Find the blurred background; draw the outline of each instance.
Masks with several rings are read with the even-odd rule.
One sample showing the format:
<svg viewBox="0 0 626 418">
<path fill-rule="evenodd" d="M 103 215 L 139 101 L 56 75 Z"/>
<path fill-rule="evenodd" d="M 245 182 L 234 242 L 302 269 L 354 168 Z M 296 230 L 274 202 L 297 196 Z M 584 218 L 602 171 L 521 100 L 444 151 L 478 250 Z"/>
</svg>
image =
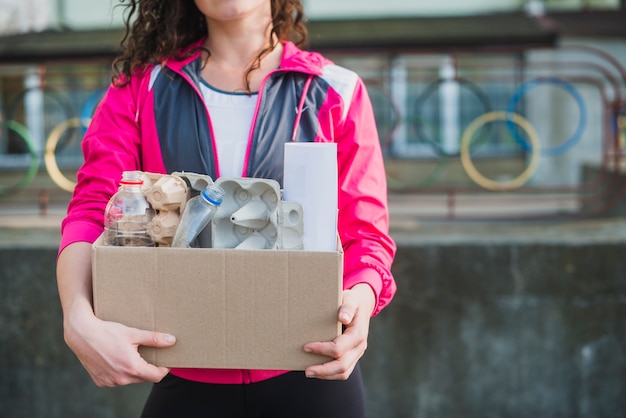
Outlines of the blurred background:
<svg viewBox="0 0 626 418">
<path fill-rule="evenodd" d="M 456 417 L 622 417 L 626 408 L 626 244 L 624 152 L 626 145 L 626 0 L 446 0 L 438 1 L 305 0 L 311 50 L 320 51 L 339 64 L 354 70 L 364 79 L 374 108 L 387 170 L 392 234 L 399 248 L 393 269 L 399 288 L 395 301 L 372 322 L 370 347 L 362 362 L 366 381 L 369 417 L 451 418 Z M 0 409 L 6 417 L 136 417 L 149 387 L 144 385 L 112 389 L 97 389 L 64 343 L 54 269 L 60 227 L 82 158 L 80 140 L 111 78 L 111 63 L 123 34 L 122 11 L 114 0 L 0 0 L 0 375 Z"/>
</svg>

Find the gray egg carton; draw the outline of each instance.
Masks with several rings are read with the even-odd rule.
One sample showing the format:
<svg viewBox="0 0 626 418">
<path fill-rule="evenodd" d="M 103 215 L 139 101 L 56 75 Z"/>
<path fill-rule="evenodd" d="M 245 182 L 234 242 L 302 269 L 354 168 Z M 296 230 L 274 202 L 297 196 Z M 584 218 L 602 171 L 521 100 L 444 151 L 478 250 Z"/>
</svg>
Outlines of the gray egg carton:
<svg viewBox="0 0 626 418">
<path fill-rule="evenodd" d="M 211 222 L 212 248 L 263 249 L 303 249 L 303 209 L 299 203 L 281 201 L 281 191 L 278 182 L 266 179 L 244 178 L 219 178 L 214 182 L 224 190 L 223 202 L 219 207 Z"/>
</svg>

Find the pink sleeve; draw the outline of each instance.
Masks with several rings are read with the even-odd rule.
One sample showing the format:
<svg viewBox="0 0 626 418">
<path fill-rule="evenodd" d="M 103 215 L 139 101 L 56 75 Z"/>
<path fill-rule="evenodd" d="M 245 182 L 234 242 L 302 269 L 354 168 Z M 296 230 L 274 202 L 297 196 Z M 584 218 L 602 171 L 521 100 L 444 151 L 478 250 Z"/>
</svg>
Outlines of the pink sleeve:
<svg viewBox="0 0 626 418">
<path fill-rule="evenodd" d="M 350 288 L 359 283 L 367 283 L 372 287 L 377 299 L 374 315 L 388 305 L 396 292 L 396 285 L 391 272 L 391 266 L 396 250 L 395 244 L 389 235 L 389 226 L 385 169 L 372 107 L 363 82 L 359 78 L 345 121 L 336 131 L 336 141 L 338 146 L 339 186 L 339 211 L 338 228 L 344 250 L 344 288 Z"/>
<path fill-rule="evenodd" d="M 74 242 L 93 242 L 103 230 L 103 220 L 104 210 L 109 199 L 117 190 L 122 171 L 140 169 L 140 135 L 136 118 L 137 112 L 131 86 L 130 84 L 122 88 L 110 87 L 98 108 L 82 142 L 84 162 L 77 174 L 77 184 L 68 207 L 67 217 L 63 220 L 61 227 L 62 238 L 59 253 L 68 245 Z"/>
<path fill-rule="evenodd" d="M 76 221 L 64 223 L 62 233 L 61 243 L 60 244 L 58 253 L 60 254 L 63 250 L 66 247 L 72 243 L 79 242 L 83 242 L 94 243 L 103 231 L 102 225 L 88 221 L 74 220 Z"/>
</svg>

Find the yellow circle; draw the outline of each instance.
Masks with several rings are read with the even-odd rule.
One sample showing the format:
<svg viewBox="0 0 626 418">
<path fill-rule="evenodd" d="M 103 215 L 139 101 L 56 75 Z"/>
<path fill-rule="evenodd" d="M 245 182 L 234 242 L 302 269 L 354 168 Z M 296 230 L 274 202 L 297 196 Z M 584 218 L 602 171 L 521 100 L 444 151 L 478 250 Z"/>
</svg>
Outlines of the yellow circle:
<svg viewBox="0 0 626 418">
<path fill-rule="evenodd" d="M 52 130 L 46 142 L 44 158 L 46 169 L 52 180 L 62 189 L 69 192 L 73 192 L 76 185 L 76 183 L 65 177 L 58 166 L 55 155 L 55 149 L 63 133 L 70 128 L 80 128 L 83 126 L 88 126 L 91 120 L 89 119 L 72 118 L 61 123 Z"/>
<path fill-rule="evenodd" d="M 482 115 L 477 118 L 468 126 L 463 134 L 461 141 L 461 161 L 464 168 L 471 179 L 476 183 L 486 189 L 496 191 L 503 191 L 512 190 L 520 187 L 526 183 L 532 176 L 538 165 L 540 154 L 540 145 L 539 138 L 536 131 L 529 121 L 520 115 L 503 111 L 493 111 Z M 471 160 L 469 149 L 471 141 L 478 128 L 485 124 L 499 120 L 510 120 L 525 130 L 530 141 L 531 149 L 530 160 L 525 170 L 517 177 L 511 180 L 504 182 L 498 182 L 487 178 L 478 172 Z"/>
<path fill-rule="evenodd" d="M 617 120 L 617 127 L 618 131 L 620 148 L 622 149 L 626 148 L 626 116 L 619 116 Z"/>
</svg>

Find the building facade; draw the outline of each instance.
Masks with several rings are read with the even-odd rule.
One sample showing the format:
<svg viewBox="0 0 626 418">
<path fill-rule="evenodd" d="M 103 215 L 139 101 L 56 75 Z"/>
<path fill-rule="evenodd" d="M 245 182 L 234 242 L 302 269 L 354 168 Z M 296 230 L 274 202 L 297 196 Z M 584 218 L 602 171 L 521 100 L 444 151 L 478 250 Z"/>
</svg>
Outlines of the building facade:
<svg viewBox="0 0 626 418">
<path fill-rule="evenodd" d="M 402 193 L 426 193 L 440 204 L 470 187 L 472 196 L 495 191 L 516 192 L 530 188 L 541 199 L 544 193 L 552 198 L 555 189 L 568 197 L 545 213 L 578 213 L 586 209 L 579 195 L 589 187 L 584 174 L 589 165 L 604 169 L 621 157 L 625 135 L 626 11 L 622 0 L 471 0 L 363 2 L 348 0 L 335 4 L 327 0 L 304 1 L 309 18 L 310 48 L 321 51 L 340 64 L 356 71 L 366 82 L 374 106 L 382 146 L 387 159 L 391 191 Z M 122 35 L 123 9 L 116 1 L 84 0 L 0 0 L 0 21 L 15 23 L 2 26 L 6 33 L 0 39 L 0 169 L 27 172 L 23 179 L 0 187 L 11 192 L 30 183 L 32 174 L 46 169 L 60 189 L 71 191 L 73 182 L 57 173 L 76 168 L 81 163 L 80 138 L 111 76 L 110 65 Z M 451 214 L 447 202 L 434 215 L 458 218 L 462 206 L 456 204 Z M 501 115 L 514 113 L 524 118 L 512 123 Z M 52 172 L 43 155 L 52 146 Z M 477 136 L 486 138 L 480 147 L 471 145 Z M 542 151 L 530 145 L 532 141 L 541 142 Z M 473 121 L 482 125 L 468 132 Z M 601 202 L 607 196 L 593 197 Z"/>
</svg>

